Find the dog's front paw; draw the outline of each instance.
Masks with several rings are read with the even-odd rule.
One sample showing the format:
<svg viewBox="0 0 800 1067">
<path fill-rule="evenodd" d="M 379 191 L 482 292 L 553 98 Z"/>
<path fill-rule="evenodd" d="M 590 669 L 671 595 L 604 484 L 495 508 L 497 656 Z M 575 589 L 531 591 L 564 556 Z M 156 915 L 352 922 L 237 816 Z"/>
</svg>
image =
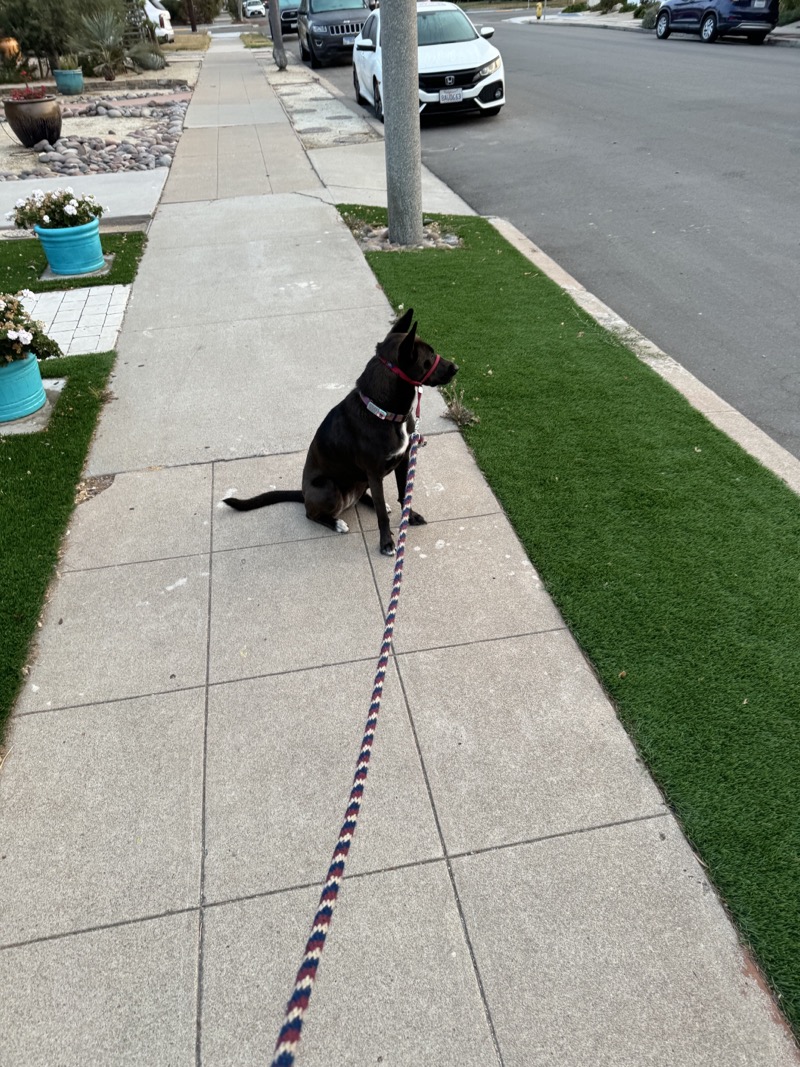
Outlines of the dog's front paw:
<svg viewBox="0 0 800 1067">
<path fill-rule="evenodd" d="M 341 519 L 336 519 L 334 526 L 336 532 L 341 534 L 345 534 L 349 532 L 349 528 L 348 524 Z"/>
<path fill-rule="evenodd" d="M 415 511 L 411 510 L 409 514 L 409 525 L 426 525 L 427 523 L 423 516 Z"/>
<path fill-rule="evenodd" d="M 385 556 L 393 556 L 395 553 L 395 547 L 393 539 L 390 537 L 388 541 L 381 543 L 380 550 L 381 554 Z"/>
</svg>

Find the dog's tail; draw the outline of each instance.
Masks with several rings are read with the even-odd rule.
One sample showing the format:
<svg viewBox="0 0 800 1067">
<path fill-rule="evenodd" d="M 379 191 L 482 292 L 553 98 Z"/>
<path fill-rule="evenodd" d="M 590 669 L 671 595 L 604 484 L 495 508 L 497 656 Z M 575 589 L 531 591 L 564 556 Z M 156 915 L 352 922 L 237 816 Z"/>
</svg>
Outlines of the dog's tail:
<svg viewBox="0 0 800 1067">
<path fill-rule="evenodd" d="M 283 502 L 304 502 L 304 496 L 301 490 L 287 490 L 283 491 L 269 491 L 248 499 L 228 498 L 224 499 L 223 503 L 237 510 L 244 511 Z"/>
</svg>

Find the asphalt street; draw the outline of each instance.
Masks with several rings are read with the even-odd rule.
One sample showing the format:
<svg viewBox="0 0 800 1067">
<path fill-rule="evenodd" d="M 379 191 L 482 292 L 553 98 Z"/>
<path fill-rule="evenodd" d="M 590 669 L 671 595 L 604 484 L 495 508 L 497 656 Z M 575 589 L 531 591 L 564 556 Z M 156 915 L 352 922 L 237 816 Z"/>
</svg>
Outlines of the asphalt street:
<svg viewBox="0 0 800 1067">
<path fill-rule="evenodd" d="M 584 285 L 788 449 L 800 457 L 800 363 L 798 359 L 800 242 L 800 141 L 797 118 L 800 50 L 727 41 L 708 46 L 695 38 L 674 36 L 662 43 L 652 35 L 565 26 L 512 24 L 499 14 L 472 16 L 477 25 L 491 23 L 507 69 L 508 104 L 496 119 L 458 119 L 422 126 L 423 162 L 481 214 L 497 214 L 510 220 Z M 352 94 L 350 67 L 328 68 L 322 73 L 348 95 Z"/>
</svg>

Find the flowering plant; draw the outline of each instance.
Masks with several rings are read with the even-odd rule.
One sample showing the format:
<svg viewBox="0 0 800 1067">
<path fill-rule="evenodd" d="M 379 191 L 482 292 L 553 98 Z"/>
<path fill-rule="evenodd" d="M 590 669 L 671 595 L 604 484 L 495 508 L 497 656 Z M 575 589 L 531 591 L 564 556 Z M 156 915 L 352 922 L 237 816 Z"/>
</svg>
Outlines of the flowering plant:
<svg viewBox="0 0 800 1067">
<path fill-rule="evenodd" d="M 76 197 L 71 187 L 46 193 L 35 189 L 29 197 L 17 200 L 14 210 L 7 213 L 6 218 L 20 228 L 30 229 L 37 225 L 42 229 L 71 227 L 82 225 L 102 216 L 107 209 L 102 206 L 92 194 L 81 194 Z"/>
<path fill-rule="evenodd" d="M 61 350 L 56 343 L 44 335 L 42 323 L 33 320 L 23 303 L 23 299 L 34 296 L 29 290 L 23 290 L 15 295 L 0 293 L 0 366 L 18 360 L 23 360 L 33 351 L 40 358 L 61 354 Z"/>
<path fill-rule="evenodd" d="M 43 99 L 47 94 L 47 86 L 30 87 L 29 82 L 30 75 L 27 71 L 23 70 L 19 74 L 25 83 L 22 89 L 13 89 L 11 93 L 11 101 L 26 101 Z"/>
</svg>

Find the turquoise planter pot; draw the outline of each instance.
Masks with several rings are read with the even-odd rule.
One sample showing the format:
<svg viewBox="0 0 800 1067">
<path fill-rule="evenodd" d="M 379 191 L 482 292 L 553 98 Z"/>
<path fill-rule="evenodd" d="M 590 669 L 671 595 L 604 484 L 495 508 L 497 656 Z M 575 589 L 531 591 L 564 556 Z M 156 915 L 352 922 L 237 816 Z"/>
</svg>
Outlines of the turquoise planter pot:
<svg viewBox="0 0 800 1067">
<path fill-rule="evenodd" d="M 52 272 L 61 275 L 77 275 L 90 273 L 102 269 L 105 263 L 99 234 L 99 219 L 95 218 L 91 222 L 74 227 L 56 228 L 42 228 L 35 224 L 34 229 L 40 240 Z"/>
<path fill-rule="evenodd" d="M 30 354 L 23 360 L 16 360 L 10 363 L 0 362 L 0 424 L 24 417 L 38 410 L 44 405 L 46 398 L 38 362 L 34 355 Z"/>
<path fill-rule="evenodd" d="M 74 70 L 53 70 L 53 73 L 57 88 L 62 95 L 77 95 L 84 91 L 84 79 L 82 70 L 76 69 Z"/>
</svg>

